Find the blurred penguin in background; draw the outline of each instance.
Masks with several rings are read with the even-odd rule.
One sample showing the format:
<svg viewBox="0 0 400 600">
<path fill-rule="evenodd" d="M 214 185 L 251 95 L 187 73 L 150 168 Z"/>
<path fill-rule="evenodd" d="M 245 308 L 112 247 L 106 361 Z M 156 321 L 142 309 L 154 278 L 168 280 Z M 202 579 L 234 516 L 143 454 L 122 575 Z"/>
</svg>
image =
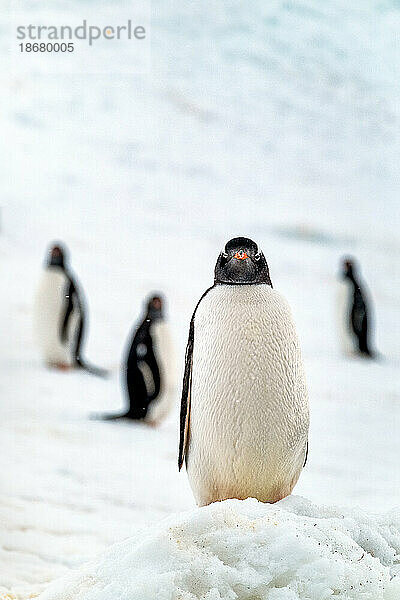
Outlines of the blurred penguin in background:
<svg viewBox="0 0 400 600">
<path fill-rule="evenodd" d="M 53 244 L 47 256 L 44 272 L 36 295 L 34 307 L 34 327 L 37 341 L 44 360 L 48 366 L 54 367 L 65 370 L 75 367 L 81 367 L 96 375 L 105 375 L 107 371 L 88 365 L 82 356 L 82 346 L 87 318 L 82 294 L 69 270 L 69 258 L 67 249 L 61 243 Z"/>
<path fill-rule="evenodd" d="M 150 296 L 146 303 L 144 315 L 139 325 L 135 330 L 123 366 L 123 381 L 129 404 L 127 411 L 121 414 L 105 416 L 105 419 L 118 419 L 125 418 L 135 420 L 142 420 L 151 425 L 156 425 L 166 418 L 175 402 L 177 389 L 177 377 L 175 361 L 175 355 L 169 328 L 165 318 L 164 301 L 160 294 Z"/>
<path fill-rule="evenodd" d="M 339 276 L 340 280 L 338 294 L 338 316 L 340 341 L 343 353 L 349 355 L 358 355 L 368 358 L 373 358 L 375 354 L 371 347 L 371 307 L 370 300 L 361 283 L 357 265 L 354 259 L 346 256 L 341 262 L 341 270 Z"/>
</svg>

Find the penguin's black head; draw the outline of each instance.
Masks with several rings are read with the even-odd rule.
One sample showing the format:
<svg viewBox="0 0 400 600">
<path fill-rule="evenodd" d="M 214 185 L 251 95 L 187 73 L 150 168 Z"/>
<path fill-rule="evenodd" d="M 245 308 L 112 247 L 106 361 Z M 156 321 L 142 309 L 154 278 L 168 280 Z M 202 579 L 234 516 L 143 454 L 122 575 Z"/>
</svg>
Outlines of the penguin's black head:
<svg viewBox="0 0 400 600">
<path fill-rule="evenodd" d="M 48 266 L 56 266 L 64 268 L 67 261 L 67 252 L 65 248 L 60 244 L 58 243 L 51 246 L 47 262 Z"/>
<path fill-rule="evenodd" d="M 354 259 L 350 257 L 346 257 L 342 259 L 341 264 L 342 268 L 341 269 L 341 277 L 344 278 L 353 278 L 357 270 L 357 267 Z"/>
<path fill-rule="evenodd" d="M 155 320 L 162 319 L 164 315 L 163 308 L 164 303 L 163 298 L 159 295 L 153 295 L 149 300 L 147 304 L 147 318 L 153 321 Z"/>
<path fill-rule="evenodd" d="M 229 240 L 224 249 L 219 256 L 215 268 L 215 284 L 245 285 L 248 284 L 261 284 L 266 283 L 272 287 L 267 263 L 263 253 L 258 248 L 257 244 L 249 238 L 240 237 Z"/>
</svg>

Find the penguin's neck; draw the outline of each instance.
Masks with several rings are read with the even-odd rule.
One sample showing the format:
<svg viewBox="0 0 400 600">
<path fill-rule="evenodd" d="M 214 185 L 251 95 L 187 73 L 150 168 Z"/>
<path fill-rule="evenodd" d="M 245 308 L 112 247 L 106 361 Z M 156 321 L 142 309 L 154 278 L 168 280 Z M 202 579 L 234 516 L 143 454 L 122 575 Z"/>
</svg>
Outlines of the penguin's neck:
<svg viewBox="0 0 400 600">
<path fill-rule="evenodd" d="M 268 287 L 273 290 L 273 286 L 272 283 L 265 282 L 255 283 L 232 282 L 215 282 L 213 286 L 211 287 L 221 287 L 234 288 L 238 289 L 242 288 L 246 289 L 251 288 L 264 287 Z"/>
<path fill-rule="evenodd" d="M 66 270 L 65 266 L 61 265 L 50 264 L 47 266 L 47 270 L 51 272 L 55 272 L 67 274 L 67 270 Z"/>
</svg>

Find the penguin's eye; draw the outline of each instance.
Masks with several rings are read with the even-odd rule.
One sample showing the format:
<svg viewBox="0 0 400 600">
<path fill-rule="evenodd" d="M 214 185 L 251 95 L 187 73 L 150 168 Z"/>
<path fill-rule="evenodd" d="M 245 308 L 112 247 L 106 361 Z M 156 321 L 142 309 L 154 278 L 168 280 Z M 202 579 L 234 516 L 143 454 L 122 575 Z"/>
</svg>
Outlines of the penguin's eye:
<svg viewBox="0 0 400 600">
<path fill-rule="evenodd" d="M 261 253 L 259 252 L 255 255 L 254 260 L 258 262 L 261 258 Z"/>
</svg>

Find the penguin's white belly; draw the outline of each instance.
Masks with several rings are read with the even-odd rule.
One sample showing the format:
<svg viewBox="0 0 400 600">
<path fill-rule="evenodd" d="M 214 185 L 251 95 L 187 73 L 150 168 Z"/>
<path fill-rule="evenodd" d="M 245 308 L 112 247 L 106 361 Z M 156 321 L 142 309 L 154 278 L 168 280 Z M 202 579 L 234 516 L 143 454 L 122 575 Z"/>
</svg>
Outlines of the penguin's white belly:
<svg viewBox="0 0 400 600">
<path fill-rule="evenodd" d="M 44 271 L 35 300 L 34 309 L 34 320 L 35 336 L 44 360 L 49 364 L 73 365 L 74 361 L 74 351 L 80 320 L 80 313 L 78 307 L 74 307 L 69 319 L 66 340 L 61 341 L 61 330 L 67 303 L 66 295 L 69 288 L 69 281 L 62 270 L 53 267 Z"/>
<path fill-rule="evenodd" d="M 202 505 L 232 497 L 238 498 L 255 497 L 262 501 L 274 502 L 291 493 L 303 467 L 307 444 L 309 417 L 307 393 L 299 344 L 289 308 L 285 300 L 267 285 L 215 286 L 201 301 L 195 316 L 189 445 L 187 455 L 188 476 L 197 502 Z"/>
<path fill-rule="evenodd" d="M 160 376 L 160 392 L 156 399 L 150 403 L 145 420 L 150 423 L 156 424 L 163 420 L 170 412 L 176 402 L 177 382 L 177 372 L 174 348 L 170 331 L 168 324 L 164 321 L 156 321 L 152 326 L 151 333 L 155 357 L 159 368 Z"/>
<path fill-rule="evenodd" d="M 338 282 L 337 287 L 336 303 L 337 307 L 337 323 L 339 339 L 343 354 L 350 354 L 355 351 L 357 342 L 356 337 L 352 329 L 351 322 L 352 295 L 352 291 L 350 286 L 346 280 Z"/>
</svg>

